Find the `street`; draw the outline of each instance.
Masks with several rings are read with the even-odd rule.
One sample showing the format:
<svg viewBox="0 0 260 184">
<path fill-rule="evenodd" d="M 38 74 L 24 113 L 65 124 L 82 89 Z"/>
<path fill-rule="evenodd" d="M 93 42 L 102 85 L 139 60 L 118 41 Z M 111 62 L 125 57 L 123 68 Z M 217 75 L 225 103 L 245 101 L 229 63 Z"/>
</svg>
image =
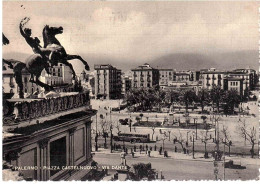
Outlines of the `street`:
<svg viewBox="0 0 260 184">
<path fill-rule="evenodd" d="M 145 157 L 131 158 L 131 156 L 126 156 L 126 161 L 127 165 L 131 166 L 132 164 L 143 163 L 152 163 L 152 168 L 159 172 L 159 174 L 161 170 L 166 180 L 215 180 L 214 171 L 214 167 L 213 162 L 209 161 L 180 160 L 169 158 L 153 158 Z M 226 180 L 233 180 L 237 179 L 246 180 L 250 180 L 258 178 L 259 174 L 258 165 L 246 165 L 246 169 L 225 169 Z M 120 154 L 102 154 L 96 153 L 94 156 L 94 161 L 98 162 L 99 166 L 115 166 L 120 165 Z M 223 179 L 223 168 L 222 164 L 219 164 L 219 179 Z M 114 171 L 108 171 L 113 173 Z"/>
</svg>

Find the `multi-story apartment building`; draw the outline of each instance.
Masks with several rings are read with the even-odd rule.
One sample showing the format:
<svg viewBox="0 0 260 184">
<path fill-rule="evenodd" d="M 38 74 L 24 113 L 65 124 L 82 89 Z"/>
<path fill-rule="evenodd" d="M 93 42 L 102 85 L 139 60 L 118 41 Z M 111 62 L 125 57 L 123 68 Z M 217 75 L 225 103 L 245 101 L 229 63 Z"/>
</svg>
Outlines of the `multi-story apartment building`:
<svg viewBox="0 0 260 184">
<path fill-rule="evenodd" d="M 121 71 L 109 64 L 106 64 L 102 65 L 96 65 L 94 66 L 95 72 L 95 97 L 97 99 L 103 98 L 101 99 L 116 99 L 121 97 Z"/>
<path fill-rule="evenodd" d="M 131 78 L 128 76 L 126 76 L 122 75 L 122 95 L 124 96 L 127 92 L 128 91 L 131 89 Z"/>
<path fill-rule="evenodd" d="M 59 65 L 49 69 L 50 74 L 49 74 L 44 70 L 43 70 L 39 79 L 42 82 L 54 87 L 55 91 L 60 92 L 67 91 L 71 91 L 73 90 L 72 79 L 70 68 L 61 64 Z M 4 92 L 9 93 L 14 93 L 14 97 L 18 97 L 19 88 L 16 83 L 13 70 L 9 68 L 6 68 L 8 69 L 3 71 L 3 84 Z M 31 76 L 29 72 L 23 68 L 22 72 L 23 92 L 25 97 L 29 97 L 33 94 L 37 92 L 38 94 L 44 91 L 45 90 L 41 87 L 32 82 L 30 82 L 30 78 Z"/>
<path fill-rule="evenodd" d="M 219 71 L 215 69 L 210 69 L 207 71 L 201 71 L 200 78 L 200 79 L 202 82 L 202 84 L 203 88 L 211 90 L 214 86 L 218 86 L 222 89 L 224 89 L 224 77 L 226 76 L 227 72 L 223 71 Z"/>
<path fill-rule="evenodd" d="M 249 90 L 253 90 L 258 81 L 258 78 L 255 70 L 251 69 L 237 69 L 235 70 L 230 72 L 227 74 L 231 77 L 235 77 L 239 78 L 244 79 L 243 83 L 244 87 L 243 87 L 244 89 L 248 88 Z"/>
<path fill-rule="evenodd" d="M 240 78 L 234 77 L 226 77 L 224 80 L 224 90 L 236 90 L 241 97 L 244 93 L 245 88 L 244 87 L 243 82 L 244 80 Z"/>
<path fill-rule="evenodd" d="M 131 70 L 132 72 L 132 87 L 135 88 L 151 88 L 151 87 L 159 85 L 159 70 L 152 67 L 149 64 L 145 63 L 144 65 L 139 66 L 136 68 Z"/>
<path fill-rule="evenodd" d="M 18 88 L 14 78 L 14 74 L 13 70 L 8 68 L 7 70 L 2 71 L 2 83 L 3 93 L 15 93 L 17 92 L 17 88 Z"/>
<path fill-rule="evenodd" d="M 66 84 L 72 84 L 72 73 L 69 67 L 62 64 L 59 64 L 59 65 L 49 68 L 49 75 L 44 69 L 43 71 L 40 78 L 41 81 L 48 84 L 52 86 L 60 86 Z"/>
<path fill-rule="evenodd" d="M 173 80 L 176 81 L 183 81 L 181 82 L 187 81 L 191 81 L 192 79 L 192 75 L 191 71 L 178 71 L 175 73 L 174 74 Z"/>
<path fill-rule="evenodd" d="M 168 86 L 169 81 L 173 81 L 173 78 L 174 74 L 173 69 L 159 69 L 159 74 L 160 76 L 159 81 L 159 85 L 162 86 Z"/>
<path fill-rule="evenodd" d="M 194 81 L 199 81 L 200 79 L 200 73 L 202 72 L 198 71 L 191 71 L 191 79 L 189 80 Z"/>
</svg>

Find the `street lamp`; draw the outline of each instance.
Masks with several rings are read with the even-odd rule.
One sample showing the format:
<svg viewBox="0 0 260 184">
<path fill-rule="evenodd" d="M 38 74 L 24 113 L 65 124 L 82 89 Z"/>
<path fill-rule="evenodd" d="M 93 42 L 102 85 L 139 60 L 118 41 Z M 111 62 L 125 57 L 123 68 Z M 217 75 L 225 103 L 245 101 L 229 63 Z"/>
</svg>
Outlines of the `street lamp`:
<svg viewBox="0 0 260 184">
<path fill-rule="evenodd" d="M 194 120 L 194 122 L 196 130 L 196 141 L 197 139 L 197 119 L 199 119 L 195 117 Z"/>
<path fill-rule="evenodd" d="M 193 138 L 193 148 L 192 146 L 193 152 L 193 159 L 195 159 L 194 154 L 194 134 L 196 133 L 192 132 Z"/>
<path fill-rule="evenodd" d="M 97 114 L 96 117 L 96 132 L 95 143 L 96 143 L 95 147 L 95 151 L 98 151 L 98 142 L 97 144 L 98 140 L 97 125 Z"/>
<path fill-rule="evenodd" d="M 187 131 L 187 138 L 186 136 L 187 140 L 187 144 L 189 142 L 188 139 L 188 135 L 190 131 Z"/>
<path fill-rule="evenodd" d="M 113 127 L 111 123 L 110 128 L 110 134 L 111 132 L 110 139 L 110 145 L 111 149 L 110 151 L 112 154 L 113 148 L 113 141 L 112 143 L 113 139 L 113 135 L 112 131 Z"/>
</svg>

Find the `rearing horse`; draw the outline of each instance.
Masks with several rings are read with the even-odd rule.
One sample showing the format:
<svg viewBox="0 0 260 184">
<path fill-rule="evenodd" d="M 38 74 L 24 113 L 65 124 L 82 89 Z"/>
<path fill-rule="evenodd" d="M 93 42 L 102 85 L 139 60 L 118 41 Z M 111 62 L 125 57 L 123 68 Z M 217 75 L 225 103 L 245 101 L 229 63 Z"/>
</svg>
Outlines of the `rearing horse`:
<svg viewBox="0 0 260 184">
<path fill-rule="evenodd" d="M 43 30 L 42 35 L 43 35 L 44 47 L 47 50 L 51 51 L 50 56 L 50 63 L 53 65 L 57 65 L 58 62 L 63 64 L 69 66 L 72 71 L 73 77 L 73 79 L 76 79 L 76 74 L 73 68 L 72 64 L 70 64 L 67 60 L 79 59 L 85 66 L 85 70 L 89 70 L 89 66 L 87 62 L 80 57 L 82 56 L 76 55 L 71 55 L 67 54 L 64 48 L 56 38 L 55 35 L 63 33 L 63 28 L 61 27 L 58 28 L 54 27 L 50 27 L 47 25 L 46 25 Z"/>
</svg>

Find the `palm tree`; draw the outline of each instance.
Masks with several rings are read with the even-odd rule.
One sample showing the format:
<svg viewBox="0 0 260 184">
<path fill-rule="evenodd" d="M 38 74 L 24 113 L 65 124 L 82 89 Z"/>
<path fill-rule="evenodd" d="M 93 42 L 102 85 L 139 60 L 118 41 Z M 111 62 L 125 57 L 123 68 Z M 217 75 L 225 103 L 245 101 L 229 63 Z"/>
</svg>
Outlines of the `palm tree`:
<svg viewBox="0 0 260 184">
<path fill-rule="evenodd" d="M 218 86 L 214 86 L 210 92 L 210 97 L 212 102 L 213 108 L 213 112 L 214 110 L 214 105 L 215 103 L 217 107 L 217 111 L 219 112 L 219 108 L 220 104 L 223 100 L 223 97 L 222 99 L 224 92 L 225 91 Z"/>
<path fill-rule="evenodd" d="M 182 91 L 182 94 L 181 101 L 185 103 L 186 113 L 188 113 L 188 107 L 191 103 L 192 105 L 192 102 L 196 101 L 196 93 L 192 90 L 186 90 Z"/>
<path fill-rule="evenodd" d="M 241 98 L 237 91 L 232 89 L 230 90 L 225 92 L 223 96 L 224 96 L 223 98 L 223 102 L 225 102 L 227 107 L 230 109 L 232 114 L 234 113 L 234 109 L 236 105 L 237 106 L 241 101 Z"/>
<path fill-rule="evenodd" d="M 208 102 L 209 102 L 210 98 L 210 96 L 208 90 L 204 89 L 201 89 L 198 93 L 198 101 L 200 102 L 201 106 L 201 111 L 203 114 L 205 103 Z"/>
</svg>

